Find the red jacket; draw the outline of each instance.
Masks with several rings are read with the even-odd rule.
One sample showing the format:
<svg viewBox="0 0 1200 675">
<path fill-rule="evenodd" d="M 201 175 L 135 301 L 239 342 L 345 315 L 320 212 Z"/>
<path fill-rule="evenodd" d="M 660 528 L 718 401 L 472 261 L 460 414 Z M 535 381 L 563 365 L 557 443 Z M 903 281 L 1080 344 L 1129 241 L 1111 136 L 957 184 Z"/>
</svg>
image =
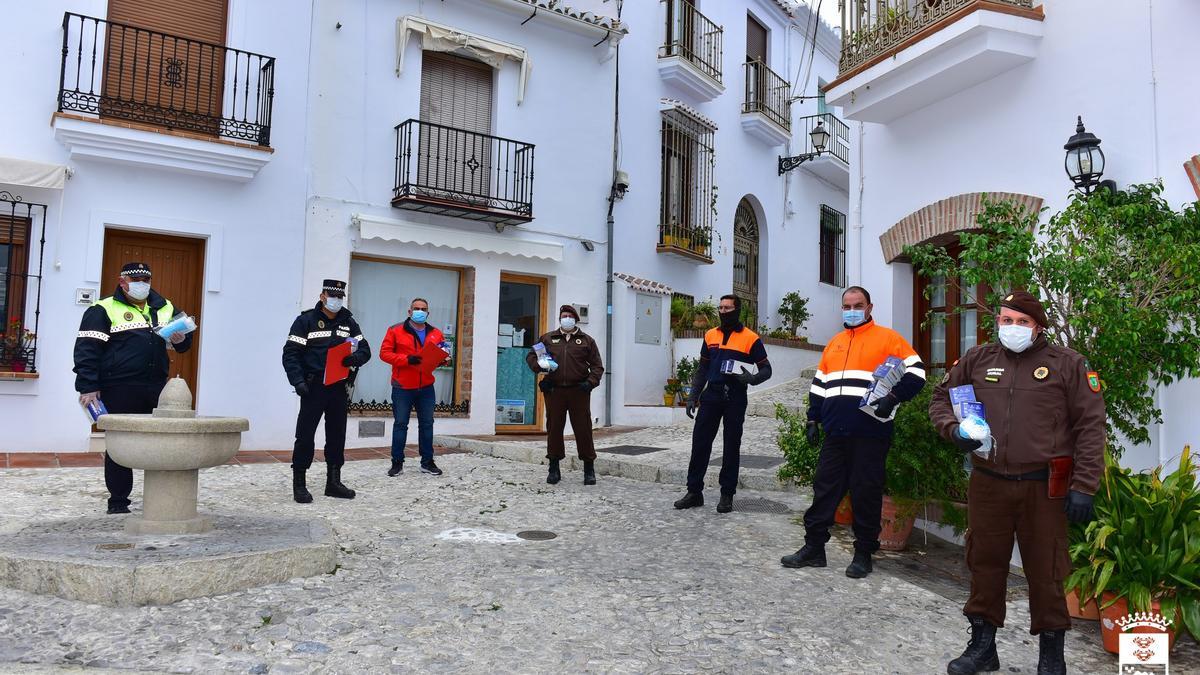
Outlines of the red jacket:
<svg viewBox="0 0 1200 675">
<path fill-rule="evenodd" d="M 417 334 L 410 321 L 406 319 L 404 322 L 391 326 L 383 339 L 380 351 L 381 360 L 392 365 L 392 384 L 403 389 L 416 389 L 432 385 L 435 379 L 431 373 L 427 375 L 421 372 L 418 366 L 409 364 L 407 358 L 420 353 L 423 345 L 418 339 Z M 445 341 L 441 331 L 429 324 L 426 324 L 425 343 L 439 344 Z"/>
</svg>

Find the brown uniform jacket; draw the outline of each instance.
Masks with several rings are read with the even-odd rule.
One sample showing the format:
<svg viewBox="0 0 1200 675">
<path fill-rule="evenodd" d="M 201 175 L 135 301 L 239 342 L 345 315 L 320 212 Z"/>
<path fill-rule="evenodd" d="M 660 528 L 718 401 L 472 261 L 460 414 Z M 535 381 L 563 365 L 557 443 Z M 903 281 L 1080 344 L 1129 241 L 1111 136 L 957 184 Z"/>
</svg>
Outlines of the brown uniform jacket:
<svg viewBox="0 0 1200 675">
<path fill-rule="evenodd" d="M 1021 474 L 1045 468 L 1051 457 L 1073 456 L 1074 465 L 1070 489 L 1089 494 L 1095 493 L 1103 471 L 1103 454 L 1106 442 L 1106 414 L 1098 376 L 1090 371 L 1084 356 L 1068 348 L 1048 343 L 1044 336 L 1039 336 L 1025 352 L 1013 353 L 996 342 L 973 347 L 957 362 L 934 392 L 929 409 L 931 419 L 941 435 L 949 440 L 957 420 L 950 402 L 949 389 L 968 384 L 973 385 L 977 401 L 983 403 L 987 423 L 995 440 L 995 453 L 991 462 L 971 454 L 972 463 L 1003 474 Z"/>
<path fill-rule="evenodd" d="M 558 329 L 540 336 L 539 341 L 545 346 L 548 353 L 558 364 L 556 371 L 545 374 L 545 380 L 555 387 L 572 387 L 586 381 L 594 388 L 598 386 L 604 371 L 601 354 L 594 339 L 577 329 L 569 336 Z M 528 366 L 536 373 L 542 372 L 537 363 L 537 352 L 531 349 L 526 358 Z"/>
</svg>

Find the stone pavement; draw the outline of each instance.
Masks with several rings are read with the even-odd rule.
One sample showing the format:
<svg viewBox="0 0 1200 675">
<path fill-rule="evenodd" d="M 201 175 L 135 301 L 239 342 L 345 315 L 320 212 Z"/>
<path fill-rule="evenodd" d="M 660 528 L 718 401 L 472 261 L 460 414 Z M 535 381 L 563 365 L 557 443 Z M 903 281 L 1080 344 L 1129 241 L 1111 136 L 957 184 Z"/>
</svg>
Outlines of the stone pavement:
<svg viewBox="0 0 1200 675">
<path fill-rule="evenodd" d="M 413 471 L 388 479 L 386 460 L 356 461 L 344 467 L 344 482 L 360 491 L 350 503 L 318 496 L 311 506 L 291 503 L 287 466 L 266 464 L 229 465 L 203 471 L 200 490 L 201 510 L 232 515 L 288 516 L 302 513 L 328 520 L 342 548 L 336 573 L 162 607 L 109 608 L 0 589 L 0 672 L 60 672 L 83 668 L 155 672 L 346 673 L 379 672 L 733 672 L 936 673 L 965 646 L 966 635 L 959 603 L 908 579 L 919 555 L 881 557 L 875 574 L 860 582 L 843 576 L 851 554 L 843 533 L 830 545 L 830 568 L 788 571 L 777 558 L 795 549 L 802 533 L 794 518 L 807 499 L 800 493 L 738 493 L 743 505 L 771 506 L 764 497 L 788 507 L 791 512 L 715 514 L 711 506 L 679 513 L 671 508 L 675 487 L 610 477 L 586 488 L 579 473 L 568 472 L 559 486 L 547 486 L 539 467 L 468 453 L 438 459 L 447 474 L 436 478 Z M 12 532 L 30 521 L 95 514 L 103 506 L 104 486 L 95 469 L 0 469 L 0 534 Z M 1000 656 L 1006 672 L 1034 673 L 1037 641 L 1027 634 L 1028 604 L 1018 597 L 1010 603 L 1009 627 L 1001 632 Z M 1117 665 L 1084 630 L 1067 638 L 1073 672 L 1114 672 Z M 558 535 L 551 541 L 525 541 L 510 536 L 523 530 L 549 530 Z M 1200 667 L 1200 661 L 1176 656 L 1176 673 Z"/>
</svg>

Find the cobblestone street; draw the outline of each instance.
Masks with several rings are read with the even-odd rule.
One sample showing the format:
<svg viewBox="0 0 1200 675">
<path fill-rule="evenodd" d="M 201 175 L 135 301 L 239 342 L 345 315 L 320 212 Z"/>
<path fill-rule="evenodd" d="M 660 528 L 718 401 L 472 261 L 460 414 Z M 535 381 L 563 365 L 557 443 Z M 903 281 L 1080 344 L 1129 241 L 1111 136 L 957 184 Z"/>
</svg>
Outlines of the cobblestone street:
<svg viewBox="0 0 1200 675">
<path fill-rule="evenodd" d="M 793 521 L 806 502 L 803 493 L 739 493 L 739 499 L 770 498 L 794 510 L 784 514 L 739 512 L 719 517 L 711 505 L 681 513 L 671 508 L 677 487 L 608 477 L 585 489 L 577 472 L 567 473 L 559 486 L 546 486 L 542 467 L 462 453 L 439 458 L 447 475 L 436 478 L 410 471 L 390 480 L 384 460 L 348 462 L 343 477 L 360 495 L 350 503 L 319 496 L 311 507 L 291 503 L 286 465 L 223 466 L 202 473 L 201 510 L 232 515 L 314 515 L 332 524 L 341 548 L 337 573 L 163 607 L 109 608 L 0 589 L 0 671 L 55 672 L 76 667 L 164 672 L 343 673 L 382 672 L 742 672 L 935 673 L 964 647 L 966 634 L 958 603 L 905 579 L 906 558 L 882 557 L 868 579 L 854 582 L 841 573 L 851 557 L 844 537 L 830 543 L 830 567 L 819 570 L 784 570 L 777 559 L 797 547 L 803 530 Z M 103 505 L 103 486 L 98 469 L 6 469 L 0 511 L 5 534 L 33 521 L 95 514 Z M 1027 605 L 1019 599 L 1010 604 L 1009 625 L 1001 633 L 1001 660 L 1007 672 L 1035 672 L 1037 641 L 1026 633 Z M 1117 666 L 1088 631 L 1071 632 L 1066 645 L 1073 672 L 1114 672 Z M 470 527 L 504 543 L 445 539 L 444 532 Z M 512 533 L 546 529 L 559 535 L 551 541 L 513 540 Z M 1178 656 L 1173 673 L 1188 670 Z"/>
</svg>

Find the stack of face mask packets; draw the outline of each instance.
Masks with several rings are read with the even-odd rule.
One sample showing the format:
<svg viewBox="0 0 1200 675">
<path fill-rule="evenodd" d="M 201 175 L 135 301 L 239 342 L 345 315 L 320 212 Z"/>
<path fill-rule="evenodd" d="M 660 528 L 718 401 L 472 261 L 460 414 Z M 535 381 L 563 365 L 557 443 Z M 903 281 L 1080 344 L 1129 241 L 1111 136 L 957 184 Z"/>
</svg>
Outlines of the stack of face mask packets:
<svg viewBox="0 0 1200 675">
<path fill-rule="evenodd" d="M 903 360 L 890 355 L 885 361 L 876 368 L 873 374 L 873 381 L 860 401 L 860 410 L 878 421 L 894 420 L 897 408 L 894 408 L 887 418 L 881 418 L 877 416 L 874 409 L 878 402 L 889 394 L 894 386 L 899 382 L 906 372 L 906 367 Z"/>
<path fill-rule="evenodd" d="M 542 370 L 548 372 L 552 372 L 557 369 L 558 365 L 545 349 L 545 345 L 541 341 L 532 346 L 537 356 L 537 363 Z"/>
<path fill-rule="evenodd" d="M 976 400 L 973 385 L 963 385 L 949 389 L 951 404 L 955 414 L 960 423 L 956 432 L 962 437 L 980 441 L 981 445 L 972 452 L 984 459 L 991 460 L 993 453 L 994 440 L 990 433 L 990 428 L 986 421 L 984 405 Z"/>
<path fill-rule="evenodd" d="M 179 313 L 169 322 L 158 327 L 155 331 L 159 336 L 165 340 L 169 340 L 172 335 L 176 333 L 186 334 L 196 330 L 197 326 L 194 319 L 184 313 Z"/>
</svg>

